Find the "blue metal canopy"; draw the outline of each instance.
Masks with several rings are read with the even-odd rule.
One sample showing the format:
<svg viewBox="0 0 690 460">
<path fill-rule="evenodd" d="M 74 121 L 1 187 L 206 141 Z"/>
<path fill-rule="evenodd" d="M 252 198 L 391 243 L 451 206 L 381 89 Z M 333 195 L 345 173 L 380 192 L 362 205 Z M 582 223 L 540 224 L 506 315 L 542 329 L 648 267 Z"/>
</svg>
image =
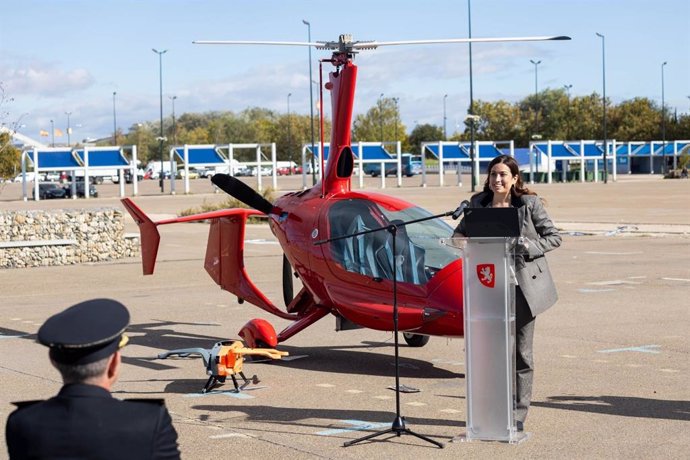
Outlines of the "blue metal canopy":
<svg viewBox="0 0 690 460">
<path fill-rule="evenodd" d="M 477 149 L 480 161 L 483 160 L 490 160 L 496 157 L 496 156 L 503 155 L 503 152 L 498 149 L 493 145 L 487 144 L 479 144 Z M 462 144 L 461 148 L 466 154 L 469 159 L 470 153 L 470 144 Z M 444 145 L 444 159 L 446 156 L 446 148 Z"/>
<path fill-rule="evenodd" d="M 129 167 L 129 162 L 120 149 L 94 150 L 88 149 L 88 167 L 109 167 L 113 168 L 122 167 Z M 82 164 L 86 164 L 85 157 L 85 149 L 80 149 L 75 151 L 76 154 Z"/>
<path fill-rule="evenodd" d="M 519 165 L 529 165 L 530 163 L 530 152 L 529 148 L 515 148 L 514 151 L 514 157 L 516 161 L 517 161 Z"/>
<path fill-rule="evenodd" d="M 190 165 L 227 164 L 226 160 L 215 147 L 187 147 L 188 163 Z M 184 161 L 184 147 L 175 147 L 173 150 L 174 154 L 182 161 Z"/>
<path fill-rule="evenodd" d="M 577 155 L 568 149 L 564 144 L 552 143 L 551 146 L 551 158 L 554 159 L 562 158 L 563 159 L 571 159 L 580 154 L 578 153 Z M 541 153 L 546 154 L 548 153 L 548 143 L 542 143 L 540 144 L 535 144 L 535 146 Z M 578 148 L 579 150 L 579 143 Z"/>
<path fill-rule="evenodd" d="M 585 143 L 584 146 L 584 157 L 603 157 L 603 150 L 596 145 L 591 143 Z M 581 152 L 580 145 L 579 143 L 572 143 L 567 145 L 574 151 L 577 156 L 580 156 Z"/>
<path fill-rule="evenodd" d="M 461 149 L 459 145 L 455 144 L 456 145 L 443 145 L 443 156 L 444 160 L 469 160 L 469 153 Z M 437 158 L 439 158 L 439 144 L 429 144 L 424 146 L 428 150 Z"/>
<path fill-rule="evenodd" d="M 48 151 L 36 150 L 31 150 L 27 152 L 31 163 L 35 166 L 38 162 L 38 168 L 54 170 L 79 168 L 83 166 L 73 154 L 72 150 L 52 150 Z"/>
</svg>

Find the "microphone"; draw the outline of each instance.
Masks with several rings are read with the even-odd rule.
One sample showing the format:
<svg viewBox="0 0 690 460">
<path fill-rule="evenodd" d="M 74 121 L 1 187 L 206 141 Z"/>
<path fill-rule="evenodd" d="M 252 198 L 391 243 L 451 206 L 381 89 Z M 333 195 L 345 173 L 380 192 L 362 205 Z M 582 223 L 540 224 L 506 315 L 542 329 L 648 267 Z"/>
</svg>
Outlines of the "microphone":
<svg viewBox="0 0 690 460">
<path fill-rule="evenodd" d="M 464 210 L 470 206 L 470 202 L 464 199 L 452 214 L 452 218 L 453 220 L 457 220 L 462 214 Z"/>
</svg>

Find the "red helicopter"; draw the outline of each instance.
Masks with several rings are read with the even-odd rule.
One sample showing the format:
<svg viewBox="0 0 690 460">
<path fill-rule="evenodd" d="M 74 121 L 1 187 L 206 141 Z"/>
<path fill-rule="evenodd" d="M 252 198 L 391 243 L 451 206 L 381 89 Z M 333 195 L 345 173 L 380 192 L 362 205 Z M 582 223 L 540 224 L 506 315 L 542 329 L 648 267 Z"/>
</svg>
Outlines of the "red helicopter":
<svg viewBox="0 0 690 460">
<path fill-rule="evenodd" d="M 350 190 L 355 158 L 351 146 L 351 123 L 357 73 L 353 60 L 356 52 L 388 45 L 555 40 L 569 40 L 564 36 L 542 37 L 455 39 L 384 42 L 353 41 L 349 35 L 341 35 L 336 42 L 197 41 L 198 44 L 248 44 L 309 46 L 332 51 L 332 57 L 323 61 L 335 67 L 323 88 L 331 92 L 332 110 L 332 127 L 329 156 L 325 168 L 321 154 L 322 179 L 310 189 L 284 194 L 272 204 L 237 178 L 224 174 L 216 174 L 211 178 L 215 185 L 252 208 L 223 210 L 153 222 L 128 198 L 121 200 L 140 228 L 144 275 L 153 274 L 159 243 L 158 225 L 207 220 L 211 221 L 204 266 L 211 277 L 221 288 L 268 312 L 293 323 L 277 334 L 271 324 L 262 319 L 251 320 L 238 333 L 248 346 L 272 348 L 330 314 L 336 318 L 336 331 L 362 327 L 385 331 L 394 331 L 394 287 L 398 322 L 397 327 L 409 346 L 424 346 L 431 336 L 463 337 L 462 261 L 454 249 L 441 243 L 441 239 L 450 237 L 453 229 L 440 218 L 452 212 L 437 216 L 409 202 L 379 193 Z M 243 258 L 245 227 L 248 216 L 266 215 L 272 231 L 283 249 L 283 295 L 287 310 L 281 310 L 254 285 L 245 269 Z M 293 273 L 302 281 L 302 289 L 293 296 Z M 370 230 L 392 228 L 398 231 L 392 232 Z M 320 123 L 323 131 L 323 110 Z"/>
</svg>

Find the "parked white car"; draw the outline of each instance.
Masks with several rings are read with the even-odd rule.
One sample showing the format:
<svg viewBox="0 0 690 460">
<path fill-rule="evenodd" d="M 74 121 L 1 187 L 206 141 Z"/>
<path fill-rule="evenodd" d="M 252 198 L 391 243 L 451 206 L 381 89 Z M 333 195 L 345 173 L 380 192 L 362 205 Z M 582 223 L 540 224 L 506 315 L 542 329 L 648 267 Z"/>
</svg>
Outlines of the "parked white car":
<svg viewBox="0 0 690 460">
<path fill-rule="evenodd" d="M 26 174 L 26 178 L 27 182 L 33 182 L 35 177 L 35 173 L 33 172 L 27 172 Z M 12 182 L 22 182 L 23 178 L 22 179 L 22 174 L 20 173 L 12 179 Z"/>
</svg>

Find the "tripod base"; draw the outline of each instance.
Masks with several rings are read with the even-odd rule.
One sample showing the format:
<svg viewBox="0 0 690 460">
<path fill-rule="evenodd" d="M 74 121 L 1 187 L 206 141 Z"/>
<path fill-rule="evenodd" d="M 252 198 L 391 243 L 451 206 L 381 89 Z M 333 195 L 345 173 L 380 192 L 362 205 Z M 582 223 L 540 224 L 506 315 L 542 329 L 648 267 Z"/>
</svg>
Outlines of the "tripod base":
<svg viewBox="0 0 690 460">
<path fill-rule="evenodd" d="M 363 437 L 344 443 L 344 447 L 348 447 L 357 443 L 387 434 L 394 434 L 399 437 L 403 434 L 409 434 L 435 445 L 441 449 L 445 446 L 441 443 L 425 436 L 414 432 L 406 428 L 404 418 L 399 416 L 393 421 L 391 428 L 367 435 Z"/>
</svg>

